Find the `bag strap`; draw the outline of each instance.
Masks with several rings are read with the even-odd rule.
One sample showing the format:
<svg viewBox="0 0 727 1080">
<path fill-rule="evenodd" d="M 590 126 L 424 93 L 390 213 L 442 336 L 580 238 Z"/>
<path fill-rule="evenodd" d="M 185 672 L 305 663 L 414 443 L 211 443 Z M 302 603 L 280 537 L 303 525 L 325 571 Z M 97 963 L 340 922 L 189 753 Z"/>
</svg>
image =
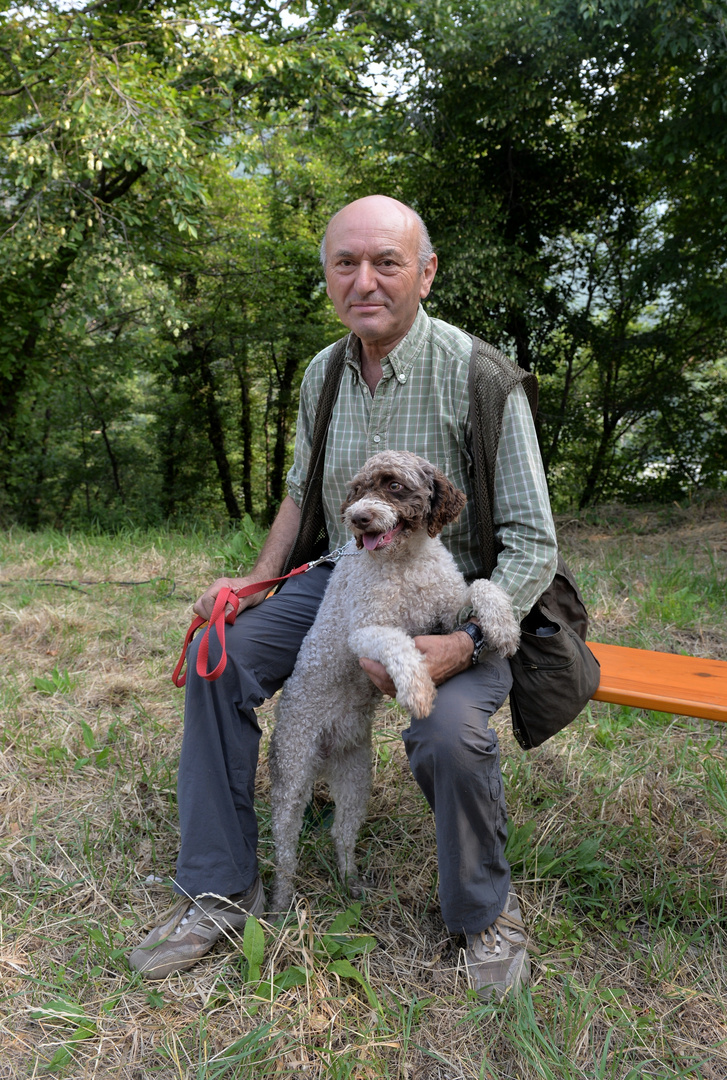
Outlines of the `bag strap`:
<svg viewBox="0 0 727 1080">
<path fill-rule="evenodd" d="M 494 531 L 493 516 L 495 468 L 505 406 L 508 396 L 516 385 L 523 385 L 534 418 L 537 412 L 538 390 L 536 377 L 511 363 L 504 353 L 474 335 L 468 377 L 468 382 L 474 470 L 475 512 L 478 541 L 485 576 L 489 578 L 496 564 L 498 552 Z"/>
<path fill-rule="evenodd" d="M 291 568 L 319 554 L 328 543 L 328 538 L 323 507 L 322 491 L 327 437 L 334 405 L 337 399 L 345 365 L 347 345 L 351 335 L 347 335 L 335 343 L 329 356 L 323 383 L 316 410 L 308 469 L 306 478 L 298 532 L 285 564 L 283 574 L 288 573 Z"/>
</svg>

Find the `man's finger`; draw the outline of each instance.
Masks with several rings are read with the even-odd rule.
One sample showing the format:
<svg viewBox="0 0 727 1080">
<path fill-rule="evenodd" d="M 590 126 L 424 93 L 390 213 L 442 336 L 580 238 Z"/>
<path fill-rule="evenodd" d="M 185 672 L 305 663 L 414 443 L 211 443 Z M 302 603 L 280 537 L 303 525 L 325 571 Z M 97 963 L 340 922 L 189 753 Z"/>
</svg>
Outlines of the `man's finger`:
<svg viewBox="0 0 727 1080">
<path fill-rule="evenodd" d="M 392 697 L 396 697 L 396 687 L 385 667 L 381 664 L 368 658 L 361 658 L 359 661 L 361 667 L 378 688 L 385 694 Z"/>
<path fill-rule="evenodd" d="M 212 613 L 217 595 L 224 588 L 234 588 L 235 586 L 233 579 L 225 577 L 217 580 L 202 594 L 193 606 L 194 612 L 203 618 L 208 620 Z"/>
</svg>

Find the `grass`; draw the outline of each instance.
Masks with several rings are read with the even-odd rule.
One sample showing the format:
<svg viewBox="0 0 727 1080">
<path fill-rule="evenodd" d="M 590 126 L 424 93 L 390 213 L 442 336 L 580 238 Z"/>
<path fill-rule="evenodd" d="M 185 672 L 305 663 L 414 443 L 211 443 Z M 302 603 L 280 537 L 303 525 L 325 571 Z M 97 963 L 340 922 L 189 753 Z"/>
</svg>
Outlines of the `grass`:
<svg viewBox="0 0 727 1080">
<path fill-rule="evenodd" d="M 359 851 L 369 887 L 363 904 L 351 904 L 334 874 L 325 788 L 319 788 L 304 831 L 299 904 L 286 926 L 250 922 L 244 938 L 219 946 L 191 972 L 152 985 L 129 973 L 124 957 L 150 919 L 166 907 L 178 840 L 175 783 L 184 701 L 169 679 L 194 598 L 211 578 L 236 569 L 255 546 L 249 537 L 137 533 L 88 536 L 12 531 L 0 536 L 0 1077 L 238 1078 L 308 1077 L 359 1080 L 629 1080 L 636 1077 L 721 1079 L 727 1074 L 726 895 L 727 883 L 727 729 L 717 724 L 593 703 L 569 729 L 528 755 L 513 740 L 506 707 L 495 719 L 502 746 L 510 816 L 509 858 L 535 947 L 532 985 L 521 997 L 498 1008 L 482 1004 L 466 988 L 458 942 L 447 935 L 438 910 L 433 820 L 410 775 L 399 735 L 407 720 L 394 705 L 381 709 L 375 743 L 375 783 Z M 724 505 L 650 511 L 613 508 L 560 524 L 561 542 L 593 612 L 592 636 L 601 640 L 727 658 Z M 267 885 L 273 873 L 264 754 L 258 782 L 262 870 Z M 271 710 L 260 710 L 264 734 L 270 734 Z"/>
</svg>

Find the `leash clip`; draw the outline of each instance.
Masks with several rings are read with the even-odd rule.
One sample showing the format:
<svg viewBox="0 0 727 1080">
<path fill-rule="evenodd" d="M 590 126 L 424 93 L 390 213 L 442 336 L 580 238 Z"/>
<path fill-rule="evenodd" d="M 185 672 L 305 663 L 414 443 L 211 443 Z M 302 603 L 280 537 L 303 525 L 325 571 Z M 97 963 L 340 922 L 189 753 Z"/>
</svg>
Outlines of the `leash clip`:
<svg viewBox="0 0 727 1080">
<path fill-rule="evenodd" d="M 353 544 L 355 544 L 355 540 L 352 538 L 343 545 L 333 551 L 326 554 L 313 561 L 308 564 L 306 572 L 311 569 L 326 563 L 331 563 L 335 566 L 343 555 L 353 555 L 358 553 L 357 549 L 352 551 L 347 550 Z"/>
</svg>

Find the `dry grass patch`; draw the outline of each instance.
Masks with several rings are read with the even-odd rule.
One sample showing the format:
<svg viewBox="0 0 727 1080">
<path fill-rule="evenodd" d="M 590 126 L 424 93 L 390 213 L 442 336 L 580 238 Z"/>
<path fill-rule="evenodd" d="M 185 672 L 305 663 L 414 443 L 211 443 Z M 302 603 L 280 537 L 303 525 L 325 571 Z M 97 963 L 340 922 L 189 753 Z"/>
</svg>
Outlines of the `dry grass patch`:
<svg viewBox="0 0 727 1080">
<path fill-rule="evenodd" d="M 359 851 L 369 887 L 363 905 L 351 905 L 339 886 L 327 830 L 330 813 L 325 787 L 318 787 L 304 833 L 298 906 L 284 926 L 262 922 L 243 939 L 220 945 L 191 972 L 151 985 L 130 974 L 124 959 L 149 919 L 166 908 L 178 841 L 175 782 L 182 723 L 182 696 L 169 679 L 195 594 L 223 568 L 219 538 L 138 535 L 127 539 L 15 533 L 2 537 L 0 735 L 0 1077 L 40 1076 L 145 1078 L 306 1077 L 424 1080 L 622 1080 L 639 1077 L 727 1077 L 725 986 L 725 897 L 727 889 L 727 732 L 718 725 L 593 704 L 569 730 L 527 755 L 513 741 L 506 708 L 498 716 L 511 820 L 509 856 L 537 953 L 531 990 L 502 1008 L 481 1005 L 466 989 L 459 944 L 443 929 L 437 899 L 433 818 L 410 776 L 399 733 L 407 721 L 396 707 L 382 708 L 377 729 L 375 783 Z M 631 516 L 618 509 L 597 519 L 561 522 L 561 537 L 594 613 L 592 637 L 727 657 L 724 507 Z M 258 782 L 263 877 L 272 877 L 265 754 Z M 144 585 L 82 584 L 110 578 Z M 261 718 L 267 740 L 272 710 L 266 705 Z M 57 578 L 75 589 L 30 579 Z"/>
</svg>

